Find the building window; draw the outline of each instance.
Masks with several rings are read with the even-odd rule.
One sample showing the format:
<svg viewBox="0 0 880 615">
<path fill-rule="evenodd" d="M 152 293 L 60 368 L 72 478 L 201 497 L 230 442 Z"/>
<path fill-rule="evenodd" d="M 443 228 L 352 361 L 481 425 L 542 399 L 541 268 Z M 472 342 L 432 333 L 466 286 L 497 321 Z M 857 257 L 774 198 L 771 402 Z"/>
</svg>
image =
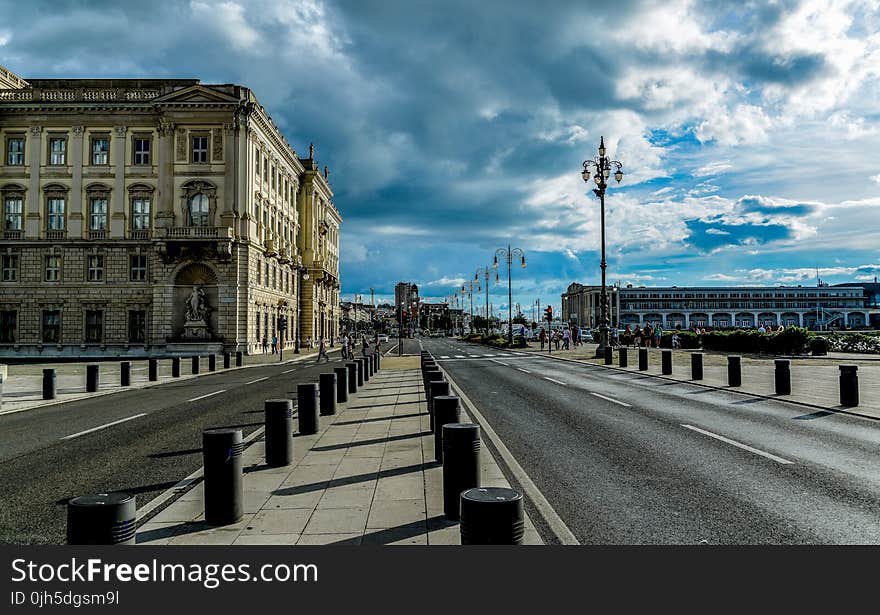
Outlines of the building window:
<svg viewBox="0 0 880 615">
<path fill-rule="evenodd" d="M 256 154 L 255 163 L 255 172 L 258 179 L 260 178 L 261 172 L 260 167 L 261 169 L 261 158 L 262 158 L 261 154 L 258 149 Z"/>
<path fill-rule="evenodd" d="M 22 215 L 23 201 L 22 197 L 16 196 L 14 197 L 6 197 L 4 200 L 4 230 L 22 230 Z"/>
<path fill-rule="evenodd" d="M 268 180 L 268 158 L 264 156 L 263 163 L 263 180 L 267 182 Z"/>
<path fill-rule="evenodd" d="M 273 165 L 271 168 L 271 187 L 274 192 L 276 189 L 276 173 L 275 168 Z"/>
<path fill-rule="evenodd" d="M 91 141 L 91 147 L 92 157 L 91 161 L 92 165 L 103 165 L 105 166 L 109 164 L 109 138 L 103 137 L 93 137 Z"/>
<path fill-rule="evenodd" d="M 131 343 L 142 343 L 146 342 L 146 311 L 142 310 L 130 310 L 128 313 L 128 341 Z"/>
<path fill-rule="evenodd" d="M 147 230 L 150 226 L 150 213 L 151 199 L 148 197 L 137 197 L 132 199 L 132 213 L 131 217 L 132 223 L 132 230 Z"/>
<path fill-rule="evenodd" d="M 61 321 L 61 314 L 59 310 L 44 310 L 42 313 L 42 332 L 41 339 L 43 343 L 60 343 Z"/>
<path fill-rule="evenodd" d="M 193 196 L 189 202 L 189 209 L 188 213 L 190 226 L 208 226 L 209 205 L 209 201 L 206 195 L 200 193 Z"/>
<path fill-rule="evenodd" d="M 259 342 L 260 334 L 261 336 L 260 317 L 260 313 L 256 311 L 256 336 Z"/>
<path fill-rule="evenodd" d="M 21 137 L 9 137 L 6 142 L 7 146 L 6 149 L 7 153 L 6 164 L 10 166 L 24 166 L 24 154 L 25 140 Z"/>
<path fill-rule="evenodd" d="M 86 343 L 101 343 L 103 336 L 103 310 L 87 310 L 85 313 L 85 339 Z"/>
<path fill-rule="evenodd" d="M 19 260 L 19 256 L 16 254 L 4 254 L 2 257 L 2 282 L 14 282 L 18 280 Z"/>
<path fill-rule="evenodd" d="M 67 138 L 49 138 L 49 164 L 55 166 L 66 165 L 66 146 Z"/>
<path fill-rule="evenodd" d="M 193 136 L 191 140 L 192 148 L 192 154 L 191 163 L 208 163 L 208 136 Z"/>
<path fill-rule="evenodd" d="M 151 139 L 148 137 L 134 137 L 133 142 L 133 165 L 151 165 Z"/>
<path fill-rule="evenodd" d="M 147 280 L 147 256 L 138 254 L 130 256 L 130 281 L 142 282 Z"/>
<path fill-rule="evenodd" d="M 257 270 L 256 275 L 257 283 L 259 283 L 261 279 L 262 275 L 262 261 L 258 260 L 257 263 Z"/>
<path fill-rule="evenodd" d="M 16 340 L 17 318 L 17 311 L 11 310 L 0 311 L 0 343 L 14 343 Z"/>
<path fill-rule="evenodd" d="M 99 254 L 100 255 L 87 255 L 87 281 L 92 282 L 100 282 L 104 280 L 104 256 Z"/>
<path fill-rule="evenodd" d="M 57 255 L 49 255 L 45 257 L 45 282 L 59 282 L 61 279 L 61 268 L 62 266 L 61 257 Z"/>
<path fill-rule="evenodd" d="M 92 197 L 89 201 L 89 230 L 105 230 L 107 225 L 107 198 L 103 197 Z"/>
<path fill-rule="evenodd" d="M 54 197 L 47 200 L 47 230 L 64 230 L 65 226 L 65 198 Z"/>
</svg>

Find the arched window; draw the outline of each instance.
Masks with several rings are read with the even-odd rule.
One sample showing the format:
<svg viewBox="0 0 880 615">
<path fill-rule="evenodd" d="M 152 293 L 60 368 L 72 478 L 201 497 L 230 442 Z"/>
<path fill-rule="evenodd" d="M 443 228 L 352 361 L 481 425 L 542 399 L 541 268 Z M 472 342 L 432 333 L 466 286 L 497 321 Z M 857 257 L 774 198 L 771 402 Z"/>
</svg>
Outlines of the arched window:
<svg viewBox="0 0 880 615">
<path fill-rule="evenodd" d="M 190 226 L 209 226 L 209 199 L 205 194 L 199 193 L 190 198 L 188 207 L 189 223 Z"/>
</svg>

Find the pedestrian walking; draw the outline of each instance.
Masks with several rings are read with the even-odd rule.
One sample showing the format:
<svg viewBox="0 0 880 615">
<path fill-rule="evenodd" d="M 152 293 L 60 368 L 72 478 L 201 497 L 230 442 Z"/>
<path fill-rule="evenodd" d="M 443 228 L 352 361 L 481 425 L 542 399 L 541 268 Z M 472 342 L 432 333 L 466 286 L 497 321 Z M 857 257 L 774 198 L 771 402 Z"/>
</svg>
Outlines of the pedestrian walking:
<svg viewBox="0 0 880 615">
<path fill-rule="evenodd" d="M 662 326 L 658 323 L 654 330 L 654 347 L 659 348 L 662 337 L 663 331 Z"/>
<path fill-rule="evenodd" d="M 624 330 L 622 342 L 627 348 L 632 342 L 632 332 L 631 325 L 627 324 Z"/>
<path fill-rule="evenodd" d="M 565 329 L 563 333 L 563 340 L 562 338 L 563 344 L 563 350 L 569 350 L 570 348 L 570 333 L 569 329 Z"/>
<path fill-rule="evenodd" d="M 545 331 L 543 327 L 541 327 L 539 333 L 540 348 L 543 352 L 545 344 L 547 340 L 547 336 Z"/>
<path fill-rule="evenodd" d="M 559 332 L 558 331 L 554 333 L 553 340 L 556 350 L 560 350 L 560 340 L 561 336 Z"/>
<path fill-rule="evenodd" d="M 277 353 L 278 341 L 277 335 L 273 335 L 271 339 L 271 351 L 272 355 Z"/>
<path fill-rule="evenodd" d="M 326 342 L 322 337 L 318 342 L 318 347 L 319 351 L 316 363 L 320 363 L 322 357 L 326 359 L 327 362 L 331 362 L 330 361 L 329 357 L 326 351 Z"/>
<path fill-rule="evenodd" d="M 611 330 L 611 345 L 615 347 L 619 345 L 619 331 L 617 327 L 613 327 Z"/>
<path fill-rule="evenodd" d="M 264 355 L 268 352 L 268 339 L 265 335 L 262 340 L 262 349 Z"/>
<path fill-rule="evenodd" d="M 348 360 L 352 358 L 349 354 L 350 348 L 350 340 L 348 334 L 344 333 L 341 340 L 341 356 L 343 360 Z"/>
<path fill-rule="evenodd" d="M 633 332 L 633 343 L 635 347 L 641 347 L 642 339 L 644 335 L 640 325 L 637 324 Z"/>
<path fill-rule="evenodd" d="M 369 343 L 368 343 L 366 335 L 365 334 L 362 338 L 362 353 L 363 357 L 367 357 L 368 355 Z"/>
</svg>

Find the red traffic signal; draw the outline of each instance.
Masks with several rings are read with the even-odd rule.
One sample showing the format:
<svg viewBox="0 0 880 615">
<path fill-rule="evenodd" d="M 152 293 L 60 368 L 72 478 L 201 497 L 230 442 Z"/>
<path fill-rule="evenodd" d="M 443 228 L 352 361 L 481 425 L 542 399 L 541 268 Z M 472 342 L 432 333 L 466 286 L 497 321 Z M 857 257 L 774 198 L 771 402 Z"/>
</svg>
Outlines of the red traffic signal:
<svg viewBox="0 0 880 615">
<path fill-rule="evenodd" d="M 551 306 L 549 306 L 545 308 L 545 317 L 548 321 L 552 321 L 553 315 Z"/>
</svg>

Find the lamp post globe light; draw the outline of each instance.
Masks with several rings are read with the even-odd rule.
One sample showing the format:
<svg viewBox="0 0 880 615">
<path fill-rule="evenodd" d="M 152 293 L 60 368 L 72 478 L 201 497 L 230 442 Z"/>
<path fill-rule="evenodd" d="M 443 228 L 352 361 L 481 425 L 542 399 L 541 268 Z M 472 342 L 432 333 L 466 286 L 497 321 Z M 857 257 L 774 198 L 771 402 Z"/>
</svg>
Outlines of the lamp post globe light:
<svg viewBox="0 0 880 615">
<path fill-rule="evenodd" d="M 513 346 L 512 319 L 512 298 L 511 275 L 513 258 L 520 258 L 520 267 L 526 268 L 525 253 L 519 248 L 512 248 L 508 244 L 507 248 L 500 248 L 496 250 L 493 264 L 493 268 L 497 271 L 499 265 L 498 260 L 499 256 L 506 261 L 508 277 L 508 345 Z M 496 282 L 498 281 L 496 272 Z"/>
<path fill-rule="evenodd" d="M 600 266 L 601 272 L 600 317 L 599 329 L 600 333 L 599 345 L 596 351 L 596 357 L 604 356 L 605 348 L 608 344 L 609 322 L 608 314 L 609 310 L 606 279 L 605 212 L 605 194 L 609 179 L 614 168 L 614 178 L 619 184 L 623 177 L 622 163 L 606 156 L 604 137 L 600 137 L 598 155 L 594 158 L 583 162 L 582 178 L 586 182 L 593 180 L 597 186 L 592 190 L 600 200 L 601 258 Z"/>
<path fill-rule="evenodd" d="M 477 292 L 481 290 L 479 277 L 484 277 L 483 284 L 485 288 L 486 300 L 486 307 L 485 311 L 486 321 L 486 335 L 489 336 L 489 319 L 490 315 L 489 304 L 489 285 L 490 267 L 482 267 L 477 269 L 474 280 L 477 284 Z M 496 279 L 497 281 L 497 274 Z"/>
<path fill-rule="evenodd" d="M 302 265 L 302 261 L 301 257 L 297 257 L 297 262 L 294 268 L 297 272 L 298 277 L 297 294 L 298 304 L 296 314 L 296 329 L 294 354 L 300 354 L 301 338 L 301 315 L 302 311 L 301 307 L 302 289 L 302 282 L 309 279 L 309 275 L 307 272 L 307 267 Z"/>
<path fill-rule="evenodd" d="M 462 286 L 461 290 L 462 300 L 464 300 L 465 293 L 469 297 L 470 307 L 468 322 L 468 333 L 473 333 L 473 314 L 474 316 L 473 298 L 474 288 L 477 284 L 476 280 L 468 280 L 467 284 Z"/>
</svg>

